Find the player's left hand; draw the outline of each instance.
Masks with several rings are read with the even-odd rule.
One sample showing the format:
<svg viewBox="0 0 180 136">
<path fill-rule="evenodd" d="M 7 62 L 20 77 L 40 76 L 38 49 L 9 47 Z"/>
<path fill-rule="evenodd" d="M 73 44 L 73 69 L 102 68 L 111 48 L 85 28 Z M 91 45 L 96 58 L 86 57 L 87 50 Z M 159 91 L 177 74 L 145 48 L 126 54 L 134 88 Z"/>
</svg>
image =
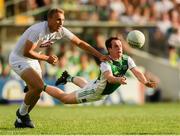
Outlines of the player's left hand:
<svg viewBox="0 0 180 136">
<path fill-rule="evenodd" d="M 103 55 L 99 58 L 100 60 L 101 61 L 109 61 L 110 59 L 109 55 Z"/>
<path fill-rule="evenodd" d="M 157 83 L 154 81 L 148 81 L 145 85 L 148 87 L 153 88 L 157 88 Z"/>
<path fill-rule="evenodd" d="M 118 77 L 120 78 L 120 84 L 124 85 L 127 84 L 126 78 L 127 77 L 123 76 Z"/>
</svg>

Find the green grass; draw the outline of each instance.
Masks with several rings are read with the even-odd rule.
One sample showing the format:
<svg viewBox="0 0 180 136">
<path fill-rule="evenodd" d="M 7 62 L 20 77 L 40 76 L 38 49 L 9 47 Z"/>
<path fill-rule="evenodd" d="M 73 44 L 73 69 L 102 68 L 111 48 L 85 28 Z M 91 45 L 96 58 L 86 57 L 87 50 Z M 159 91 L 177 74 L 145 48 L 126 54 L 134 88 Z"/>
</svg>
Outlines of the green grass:
<svg viewBox="0 0 180 136">
<path fill-rule="evenodd" d="M 68 134 L 95 135 L 97 134 L 102 135 L 106 135 L 114 134 L 112 135 L 125 134 L 176 134 L 180 134 L 180 103 L 163 103 L 159 104 L 146 104 L 142 106 L 132 105 L 101 106 L 100 107 L 86 106 L 81 107 L 79 106 L 66 106 L 44 107 L 37 107 L 32 111 L 31 116 L 36 126 L 36 129 L 15 129 L 13 125 L 15 118 L 15 112 L 18 106 L 16 105 L 4 106 L 0 106 L 0 135 L 5 134 L 11 135 L 12 134 L 20 135 L 31 134 L 37 134 L 35 135 L 44 134 L 59 134 L 70 135 Z"/>
</svg>

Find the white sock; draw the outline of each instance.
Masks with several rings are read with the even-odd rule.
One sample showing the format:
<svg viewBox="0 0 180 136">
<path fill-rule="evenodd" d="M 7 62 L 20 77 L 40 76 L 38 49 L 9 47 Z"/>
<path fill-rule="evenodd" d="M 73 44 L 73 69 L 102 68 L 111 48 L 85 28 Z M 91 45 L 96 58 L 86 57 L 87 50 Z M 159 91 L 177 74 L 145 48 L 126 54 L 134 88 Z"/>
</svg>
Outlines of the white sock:
<svg viewBox="0 0 180 136">
<path fill-rule="evenodd" d="M 21 116 L 28 114 L 28 110 L 30 106 L 31 105 L 27 105 L 23 102 L 20 107 L 19 111 L 20 115 L 23 115 Z"/>
</svg>

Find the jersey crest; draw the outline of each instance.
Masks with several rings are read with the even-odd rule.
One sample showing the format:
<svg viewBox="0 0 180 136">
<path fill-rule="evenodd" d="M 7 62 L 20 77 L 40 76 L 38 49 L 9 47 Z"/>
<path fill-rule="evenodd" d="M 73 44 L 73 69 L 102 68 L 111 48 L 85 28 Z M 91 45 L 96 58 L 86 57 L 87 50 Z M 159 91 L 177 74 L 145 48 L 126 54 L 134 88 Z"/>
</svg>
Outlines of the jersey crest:
<svg viewBox="0 0 180 136">
<path fill-rule="evenodd" d="M 41 48 L 45 48 L 49 47 L 58 40 L 62 38 L 62 34 L 61 36 L 59 32 L 58 34 L 60 35 L 57 35 L 57 33 L 52 33 L 54 34 L 49 34 L 44 36 L 40 38 L 41 43 L 39 47 Z"/>
</svg>

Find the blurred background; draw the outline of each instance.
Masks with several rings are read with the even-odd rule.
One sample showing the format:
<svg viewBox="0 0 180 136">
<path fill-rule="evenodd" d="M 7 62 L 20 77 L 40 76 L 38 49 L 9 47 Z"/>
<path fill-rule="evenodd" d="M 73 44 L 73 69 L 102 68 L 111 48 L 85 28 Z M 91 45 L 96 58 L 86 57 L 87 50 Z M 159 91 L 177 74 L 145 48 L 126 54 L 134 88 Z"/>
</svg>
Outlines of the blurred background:
<svg viewBox="0 0 180 136">
<path fill-rule="evenodd" d="M 124 52 L 132 57 L 138 66 L 145 74 L 149 80 L 154 80 L 158 82 L 158 89 L 153 89 L 147 88 L 135 79 L 129 71 L 127 74 L 128 85 L 122 86 L 104 101 L 100 101 L 92 104 L 96 105 L 105 104 L 121 104 L 125 103 L 132 104 L 143 104 L 147 102 L 163 102 L 167 101 L 171 102 L 180 100 L 180 15 L 180 0 L 0 0 L 0 103 L 2 104 L 21 103 L 24 96 L 23 90 L 24 88 L 24 84 L 16 74 L 11 69 L 8 64 L 8 56 L 10 52 L 16 45 L 17 40 L 26 29 L 31 25 L 40 21 L 46 20 L 46 14 L 50 8 L 62 8 L 65 12 L 65 18 L 66 18 L 64 26 L 97 49 L 99 51 L 105 54 L 107 53 L 104 42 L 109 36 L 118 36 L 123 40 L 124 48 Z M 73 76 L 77 75 L 85 77 L 89 81 L 95 80 L 98 76 L 99 72 L 98 66 L 100 61 L 75 47 L 71 45 L 72 44 L 64 39 L 55 43 L 56 45 L 48 49 L 46 53 L 49 54 L 55 53 L 59 58 L 59 62 L 55 67 L 43 62 L 40 62 L 42 66 L 45 82 L 53 85 L 56 79 L 66 70 Z M 142 31 L 145 34 L 146 40 L 145 44 L 142 49 L 131 48 L 126 42 L 126 37 L 127 33 L 134 29 Z M 51 106 L 55 104 L 61 104 L 54 99 L 44 93 L 38 103 L 40 105 Z M 67 85 L 59 87 L 67 91 L 72 91 L 78 88 L 72 84 L 68 83 Z"/>
</svg>

